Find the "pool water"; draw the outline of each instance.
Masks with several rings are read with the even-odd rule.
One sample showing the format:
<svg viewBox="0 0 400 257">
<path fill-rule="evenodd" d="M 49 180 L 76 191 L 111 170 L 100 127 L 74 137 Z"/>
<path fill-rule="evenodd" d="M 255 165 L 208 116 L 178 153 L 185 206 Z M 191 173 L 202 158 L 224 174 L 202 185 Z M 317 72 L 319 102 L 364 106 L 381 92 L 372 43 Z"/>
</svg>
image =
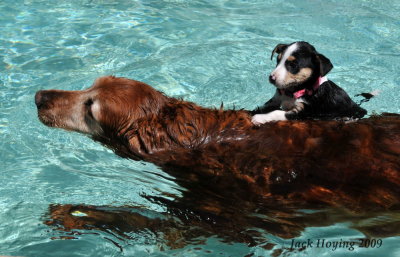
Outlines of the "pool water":
<svg viewBox="0 0 400 257">
<path fill-rule="evenodd" d="M 174 214 L 166 217 L 167 207 L 160 202 L 152 201 L 149 196 L 179 197 L 183 190 L 175 183 L 173 178 L 151 164 L 123 159 L 83 135 L 47 128 L 38 121 L 33 99 L 36 90 L 53 88 L 69 90 L 88 88 L 96 77 L 104 75 L 123 76 L 143 81 L 171 96 L 178 97 L 209 107 L 218 106 L 223 102 L 225 107 L 252 109 L 268 100 L 275 91 L 268 82 L 268 74 L 275 64 L 268 57 L 276 44 L 301 40 L 308 41 L 332 61 L 334 68 L 327 76 L 352 95 L 379 89 L 381 95 L 362 105 L 371 113 L 391 112 L 400 113 L 399 87 L 400 83 L 400 2 L 396 0 L 376 1 L 261 0 L 257 1 L 227 0 L 104 1 L 100 0 L 49 1 L 35 0 L 1 0 L 0 5 L 0 255 L 29 256 L 280 256 L 400 256 L 400 212 L 374 214 L 356 221 L 353 213 L 341 214 L 341 218 L 333 222 L 311 222 L 301 228 L 294 238 L 300 240 L 324 238 L 333 241 L 353 240 L 367 237 L 358 227 L 366 225 L 375 227 L 373 239 L 382 239 L 381 248 L 310 248 L 293 251 L 289 250 L 292 238 L 263 230 L 263 243 L 251 244 L 223 239 L 216 235 L 206 233 L 197 240 L 172 245 L 149 228 L 121 232 L 115 227 L 105 226 L 95 229 L 74 229 L 66 232 L 61 225 L 49 222 L 51 209 L 71 205 L 77 208 L 71 215 L 78 217 L 88 215 L 90 208 L 111 213 L 123 213 L 127 218 L 139 214 L 151 218 L 174 219 Z M 268 223 L 276 217 L 267 217 Z"/>
</svg>

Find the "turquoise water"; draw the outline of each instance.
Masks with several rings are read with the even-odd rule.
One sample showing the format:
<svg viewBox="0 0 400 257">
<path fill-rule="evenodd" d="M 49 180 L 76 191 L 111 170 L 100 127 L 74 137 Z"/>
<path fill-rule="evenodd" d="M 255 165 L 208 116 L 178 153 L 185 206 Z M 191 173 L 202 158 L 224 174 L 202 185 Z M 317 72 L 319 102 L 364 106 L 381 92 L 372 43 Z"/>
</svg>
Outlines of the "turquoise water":
<svg viewBox="0 0 400 257">
<path fill-rule="evenodd" d="M 379 89 L 380 96 L 362 105 L 370 112 L 400 112 L 399 88 L 400 82 L 400 2 L 396 0 L 380 1 L 242 1 L 238 0 L 194 1 L 169 0 L 161 1 L 124 1 L 76 0 L 72 1 L 2 0 L 0 4 L 0 249 L 0 255 L 41 256 L 278 256 L 400 256 L 400 230 L 395 227 L 400 216 L 398 212 L 386 213 L 355 221 L 353 217 L 324 225 L 309 223 L 296 238 L 300 240 L 323 238 L 330 240 L 347 240 L 366 237 L 355 226 L 368 223 L 387 230 L 387 224 L 393 224 L 391 233 L 382 237 L 383 243 L 379 249 L 357 248 L 353 251 L 315 248 L 292 252 L 287 249 L 291 241 L 273 233 L 264 233 L 265 240 L 269 242 L 271 247 L 226 241 L 212 235 L 204 236 L 202 243 L 195 245 L 189 243 L 179 247 L 171 247 L 151 230 L 117 231 L 112 229 L 63 231 L 58 227 L 44 224 L 49 218 L 49 206 L 69 204 L 126 208 L 131 212 L 142 212 L 148 217 L 162 216 L 166 209 L 165 205 L 149 200 L 148 196 L 161 196 L 167 193 L 178 198 L 182 191 L 172 178 L 151 164 L 122 159 L 100 145 L 81 135 L 47 128 L 38 121 L 33 99 L 36 90 L 54 88 L 70 90 L 87 88 L 96 77 L 109 74 L 137 79 L 149 84 L 171 96 L 180 97 L 207 106 L 218 106 L 224 101 L 224 106 L 251 109 L 269 99 L 274 91 L 266 77 L 275 64 L 268 59 L 275 44 L 303 40 L 308 41 L 331 60 L 335 67 L 328 76 L 352 95 Z"/>
</svg>

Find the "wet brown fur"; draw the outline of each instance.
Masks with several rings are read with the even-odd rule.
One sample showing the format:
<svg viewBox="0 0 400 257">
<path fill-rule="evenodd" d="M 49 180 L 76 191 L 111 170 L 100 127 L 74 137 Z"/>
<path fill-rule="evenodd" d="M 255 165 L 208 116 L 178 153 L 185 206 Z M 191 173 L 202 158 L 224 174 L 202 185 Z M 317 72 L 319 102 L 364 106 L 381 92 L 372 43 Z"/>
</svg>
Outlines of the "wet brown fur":
<svg viewBox="0 0 400 257">
<path fill-rule="evenodd" d="M 96 81 L 93 87 L 83 91 L 77 91 L 72 94 L 67 91 L 60 91 L 47 98 L 39 110 L 41 120 L 50 118 L 49 112 L 58 112 L 51 109 L 58 105 L 57 101 L 76 103 L 74 99 L 66 101 L 65 97 L 87 94 L 101 102 L 101 111 L 96 121 L 101 128 L 101 133 L 92 134 L 93 138 L 111 148 L 121 156 L 154 163 L 175 177 L 177 183 L 188 189 L 179 201 L 189 208 L 228 219 L 237 224 L 251 224 L 244 217 L 227 211 L 231 208 L 226 199 L 241 204 L 240 208 L 250 212 L 255 209 L 255 202 L 301 206 L 312 204 L 347 208 L 353 211 L 398 209 L 400 201 L 400 116 L 395 114 L 376 116 L 349 123 L 334 121 L 287 121 L 267 123 L 260 127 L 252 126 L 247 110 L 228 110 L 204 108 L 192 103 L 166 96 L 143 83 L 123 78 L 103 77 Z M 41 91 L 39 98 L 53 91 Z"/>
</svg>

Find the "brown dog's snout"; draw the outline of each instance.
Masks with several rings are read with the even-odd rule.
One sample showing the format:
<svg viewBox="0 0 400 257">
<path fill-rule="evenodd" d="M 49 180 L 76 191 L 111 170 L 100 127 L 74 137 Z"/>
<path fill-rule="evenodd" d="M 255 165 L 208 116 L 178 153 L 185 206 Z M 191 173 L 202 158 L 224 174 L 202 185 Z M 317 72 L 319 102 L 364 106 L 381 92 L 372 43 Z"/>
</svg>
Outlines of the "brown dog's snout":
<svg viewBox="0 0 400 257">
<path fill-rule="evenodd" d="M 61 97 L 61 93 L 55 90 L 39 90 L 35 95 L 35 103 L 38 109 L 42 109 L 43 108 L 49 103 L 57 98 Z"/>
</svg>

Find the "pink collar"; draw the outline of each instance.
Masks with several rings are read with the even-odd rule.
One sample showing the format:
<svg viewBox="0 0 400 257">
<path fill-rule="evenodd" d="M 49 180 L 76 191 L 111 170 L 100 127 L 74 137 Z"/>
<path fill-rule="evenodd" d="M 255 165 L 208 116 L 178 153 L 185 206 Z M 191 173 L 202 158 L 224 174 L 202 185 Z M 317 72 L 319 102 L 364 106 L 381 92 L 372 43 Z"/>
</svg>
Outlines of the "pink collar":
<svg viewBox="0 0 400 257">
<path fill-rule="evenodd" d="M 312 90 L 307 89 L 303 89 L 293 93 L 294 98 L 298 99 L 306 94 L 311 95 L 319 88 L 321 84 L 328 81 L 327 77 L 325 76 L 323 77 L 318 77 L 318 79 L 314 85 Z"/>
</svg>

